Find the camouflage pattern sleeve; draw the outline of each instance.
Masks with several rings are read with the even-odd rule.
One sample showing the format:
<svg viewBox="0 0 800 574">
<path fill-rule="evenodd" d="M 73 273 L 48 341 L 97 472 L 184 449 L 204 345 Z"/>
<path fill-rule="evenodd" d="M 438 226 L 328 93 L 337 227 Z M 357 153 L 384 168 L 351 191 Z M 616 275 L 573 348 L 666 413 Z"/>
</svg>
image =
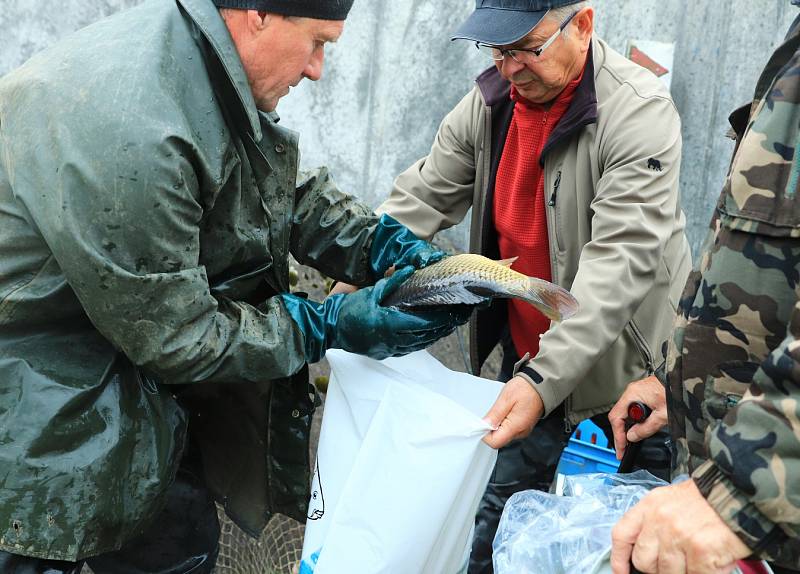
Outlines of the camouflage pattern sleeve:
<svg viewBox="0 0 800 574">
<path fill-rule="evenodd" d="M 731 410 L 710 434 L 709 451 L 712 459 L 696 469 L 693 476 L 710 503 L 721 515 L 726 522 L 753 550 L 774 560 L 779 560 L 786 538 L 800 539 L 800 418 L 800 302 L 793 309 L 786 338 L 767 358 L 755 374 L 748 390 L 735 408 Z"/>
</svg>

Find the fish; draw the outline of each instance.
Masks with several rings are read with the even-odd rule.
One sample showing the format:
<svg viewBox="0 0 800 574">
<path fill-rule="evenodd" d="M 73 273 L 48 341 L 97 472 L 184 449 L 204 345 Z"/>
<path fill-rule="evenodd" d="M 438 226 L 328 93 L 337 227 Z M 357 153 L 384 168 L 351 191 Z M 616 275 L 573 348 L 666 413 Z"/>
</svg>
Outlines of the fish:
<svg viewBox="0 0 800 574">
<path fill-rule="evenodd" d="M 527 301 L 552 321 L 562 321 L 575 314 L 579 308 L 579 303 L 569 291 L 548 281 L 524 275 L 510 268 L 517 257 L 496 261 L 477 254 L 460 254 L 447 257 L 438 262 L 416 271 L 383 301 L 383 305 L 408 310 L 418 307 L 439 305 L 468 304 L 476 305 L 493 298 L 514 298 Z"/>
</svg>

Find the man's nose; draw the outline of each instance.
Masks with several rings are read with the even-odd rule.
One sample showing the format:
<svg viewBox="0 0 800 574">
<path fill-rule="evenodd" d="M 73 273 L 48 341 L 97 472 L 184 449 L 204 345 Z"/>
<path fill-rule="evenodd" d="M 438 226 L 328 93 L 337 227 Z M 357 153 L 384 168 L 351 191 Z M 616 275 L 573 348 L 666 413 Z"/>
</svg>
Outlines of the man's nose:
<svg viewBox="0 0 800 574">
<path fill-rule="evenodd" d="M 524 65 L 518 62 L 508 54 L 505 54 L 503 59 L 501 63 L 501 71 L 508 79 L 517 73 L 525 67 Z"/>
<path fill-rule="evenodd" d="M 303 75 L 310 80 L 315 81 L 319 80 L 322 76 L 324 64 L 324 49 L 319 47 L 312 55 L 304 71 Z"/>
</svg>

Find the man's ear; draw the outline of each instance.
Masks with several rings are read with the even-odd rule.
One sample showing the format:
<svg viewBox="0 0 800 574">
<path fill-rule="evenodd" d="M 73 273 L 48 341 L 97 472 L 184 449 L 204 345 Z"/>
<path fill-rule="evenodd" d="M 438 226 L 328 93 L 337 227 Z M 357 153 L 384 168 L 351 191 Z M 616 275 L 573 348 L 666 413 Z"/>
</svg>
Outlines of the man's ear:
<svg viewBox="0 0 800 574">
<path fill-rule="evenodd" d="M 580 11 L 574 18 L 572 23 L 575 25 L 582 47 L 582 51 L 587 51 L 590 43 L 593 32 L 593 20 L 594 12 L 593 8 L 589 6 Z"/>
<path fill-rule="evenodd" d="M 272 16 L 270 13 L 263 11 L 251 10 L 247 10 L 248 26 L 254 31 L 261 31 L 269 26 Z"/>
</svg>

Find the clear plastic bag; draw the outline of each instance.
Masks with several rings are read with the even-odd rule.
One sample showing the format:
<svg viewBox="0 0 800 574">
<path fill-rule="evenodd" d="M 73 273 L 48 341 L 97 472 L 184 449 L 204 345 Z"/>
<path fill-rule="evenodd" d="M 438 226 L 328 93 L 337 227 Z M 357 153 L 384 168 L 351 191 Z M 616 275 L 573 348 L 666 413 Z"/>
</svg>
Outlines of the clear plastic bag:
<svg viewBox="0 0 800 574">
<path fill-rule="evenodd" d="M 532 490 L 516 493 L 506 503 L 493 544 L 494 570 L 496 574 L 583 574 L 595 572 L 606 557 L 611 545 L 611 530 L 624 513 L 636 504 L 652 489 L 669 484 L 644 471 L 628 474 L 610 474 L 604 473 L 568 476 L 565 481 L 564 497 Z"/>
</svg>

